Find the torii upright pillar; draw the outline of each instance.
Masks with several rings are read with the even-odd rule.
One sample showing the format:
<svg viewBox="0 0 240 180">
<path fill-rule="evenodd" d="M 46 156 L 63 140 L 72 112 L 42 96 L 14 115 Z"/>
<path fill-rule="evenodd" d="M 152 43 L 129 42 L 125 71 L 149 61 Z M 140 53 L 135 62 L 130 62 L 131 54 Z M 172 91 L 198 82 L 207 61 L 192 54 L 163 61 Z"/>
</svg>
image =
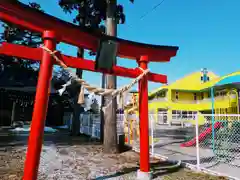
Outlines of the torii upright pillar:
<svg viewBox="0 0 240 180">
<path fill-rule="evenodd" d="M 37 87 L 35 100 L 33 114 L 32 116 L 31 129 L 28 142 L 28 147 L 25 164 L 24 170 L 24 174 L 23 179 L 26 180 L 36 180 L 37 178 L 39 164 L 44 132 L 45 120 L 47 112 L 48 103 L 50 90 L 51 86 L 50 85 L 51 81 L 54 62 L 51 55 L 47 51 L 43 51 L 42 61 L 41 62 L 39 75 Z M 56 47 L 56 34 L 52 31 L 44 31 L 43 35 L 44 45 L 50 50 L 54 51 Z"/>
<path fill-rule="evenodd" d="M 146 74 L 139 82 L 139 110 L 140 138 L 140 168 L 137 173 L 137 179 L 142 180 L 148 180 L 152 179 L 152 173 L 150 172 L 149 153 L 149 131 L 148 112 L 148 83 L 147 76 Z M 141 56 L 139 60 L 138 61 L 139 66 L 142 70 L 146 70 L 148 67 L 148 56 Z"/>
</svg>

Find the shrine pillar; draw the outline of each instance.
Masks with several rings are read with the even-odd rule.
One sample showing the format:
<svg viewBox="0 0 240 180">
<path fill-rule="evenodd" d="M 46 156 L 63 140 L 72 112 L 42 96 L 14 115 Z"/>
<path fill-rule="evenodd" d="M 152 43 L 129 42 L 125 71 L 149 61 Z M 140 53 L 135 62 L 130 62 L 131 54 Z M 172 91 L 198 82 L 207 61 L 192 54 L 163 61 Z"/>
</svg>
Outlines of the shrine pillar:
<svg viewBox="0 0 240 180">
<path fill-rule="evenodd" d="M 51 89 L 50 83 L 51 83 L 53 67 L 54 62 L 49 52 L 43 50 L 42 58 L 36 91 L 36 95 L 35 99 L 33 112 L 31 125 L 31 129 L 28 141 L 28 146 L 25 164 L 24 171 L 23 180 L 37 180 L 38 169 L 39 165 L 43 139 L 45 122 L 47 112 L 49 96 Z M 44 31 L 43 36 L 44 46 L 50 50 L 54 51 L 56 47 L 56 39 L 55 41 L 56 36 L 53 31 Z"/>
<path fill-rule="evenodd" d="M 137 175 L 137 179 L 142 180 L 148 180 L 152 179 L 152 175 L 150 171 L 149 154 L 149 130 L 148 111 L 148 77 L 146 74 L 139 82 L 139 121 L 140 127 L 139 125 L 140 131 L 140 168 L 138 171 Z M 141 56 L 139 60 L 138 61 L 139 66 L 142 70 L 146 70 L 148 67 L 148 56 Z"/>
</svg>

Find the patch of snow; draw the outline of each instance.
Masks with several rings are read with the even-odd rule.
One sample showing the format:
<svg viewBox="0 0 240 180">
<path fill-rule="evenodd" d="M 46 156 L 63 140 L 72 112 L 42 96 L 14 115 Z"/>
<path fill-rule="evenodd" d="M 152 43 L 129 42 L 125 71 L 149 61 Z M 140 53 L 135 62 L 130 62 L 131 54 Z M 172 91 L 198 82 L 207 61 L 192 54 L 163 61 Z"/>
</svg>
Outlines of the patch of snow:
<svg viewBox="0 0 240 180">
<path fill-rule="evenodd" d="M 62 126 L 58 126 L 55 128 L 62 129 L 68 129 L 69 128 L 68 125 L 64 125 Z"/>
<path fill-rule="evenodd" d="M 29 132 L 30 130 L 30 128 L 22 128 L 19 127 L 12 129 L 9 131 L 18 132 Z"/>
<path fill-rule="evenodd" d="M 45 126 L 44 128 L 44 132 L 57 132 L 59 130 L 49 127 Z"/>
<path fill-rule="evenodd" d="M 30 131 L 30 127 L 28 126 L 22 128 L 18 127 L 10 130 L 10 131 L 15 132 L 29 132 Z M 55 129 L 54 129 L 50 127 L 45 126 L 47 127 L 44 127 L 44 132 L 56 132 L 59 130 Z"/>
</svg>

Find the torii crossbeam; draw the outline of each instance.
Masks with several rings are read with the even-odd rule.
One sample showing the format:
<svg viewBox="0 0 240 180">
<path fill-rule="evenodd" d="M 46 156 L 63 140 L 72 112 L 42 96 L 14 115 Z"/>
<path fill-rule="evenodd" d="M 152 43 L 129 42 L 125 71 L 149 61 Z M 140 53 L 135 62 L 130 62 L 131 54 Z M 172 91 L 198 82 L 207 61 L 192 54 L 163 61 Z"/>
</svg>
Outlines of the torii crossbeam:
<svg viewBox="0 0 240 180">
<path fill-rule="evenodd" d="M 99 40 L 103 38 L 109 39 L 118 42 L 118 49 L 117 53 L 119 57 L 122 57 L 137 60 L 140 68 L 144 69 L 148 69 L 148 63 L 152 61 L 159 62 L 165 62 L 170 61 L 171 57 L 176 55 L 178 47 L 153 45 L 134 42 L 91 32 L 87 30 L 66 22 L 54 17 L 33 9 L 17 1 L 10 1 L 2 0 L 0 3 L 0 19 L 6 22 L 17 25 L 21 28 L 36 32 L 42 33 L 44 44 L 45 47 L 52 51 L 54 51 L 58 42 L 64 42 L 79 47 L 91 50 L 96 52 Z M 55 62 L 49 53 L 40 48 L 32 48 L 14 44 L 4 43 L 0 47 L 0 54 L 2 55 L 13 56 L 35 61 L 41 61 L 40 69 L 35 100 L 30 133 L 29 138 L 23 180 L 37 180 L 38 169 L 43 138 L 44 122 L 46 117 L 49 94 L 50 84 L 54 62 Z M 167 76 L 153 73 L 147 73 L 149 74 L 139 81 L 139 105 L 140 127 L 140 170 L 138 174 L 147 178 L 150 170 L 149 161 L 149 140 L 148 107 L 148 80 L 154 82 L 167 83 Z M 138 68 L 132 69 L 118 66 L 114 66 L 110 72 L 103 69 L 96 70 L 94 61 L 64 55 L 59 52 L 57 55 L 67 66 L 80 69 L 97 72 L 132 78 L 135 78 L 142 73 Z"/>
</svg>

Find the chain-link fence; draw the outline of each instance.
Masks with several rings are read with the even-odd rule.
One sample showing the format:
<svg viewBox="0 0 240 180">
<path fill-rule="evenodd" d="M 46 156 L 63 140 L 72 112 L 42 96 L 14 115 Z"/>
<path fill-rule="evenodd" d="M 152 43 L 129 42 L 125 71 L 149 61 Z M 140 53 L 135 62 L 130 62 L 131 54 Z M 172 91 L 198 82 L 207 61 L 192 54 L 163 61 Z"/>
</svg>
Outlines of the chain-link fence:
<svg viewBox="0 0 240 180">
<path fill-rule="evenodd" d="M 222 171 L 226 172 L 231 172 L 235 176 L 239 173 L 238 177 L 240 178 L 239 169 L 240 171 L 240 134 L 239 136 L 240 128 L 240 115 L 204 115 L 204 117 L 207 121 L 206 126 L 210 128 L 208 137 L 203 140 L 204 141 L 199 141 L 200 149 L 211 149 L 211 165 L 214 169 L 218 169 L 218 167 L 222 167 Z M 209 163 L 201 163 L 201 165 L 205 167 L 209 167 Z M 200 157 L 204 155 L 200 153 Z"/>
<path fill-rule="evenodd" d="M 185 163 L 198 169 L 199 170 L 203 170 L 217 174 L 223 175 L 237 179 L 240 179 L 240 175 L 238 171 L 240 170 L 240 150 L 239 146 L 240 136 L 239 134 L 240 130 L 240 115 L 214 115 L 192 114 L 188 115 L 184 114 L 183 116 L 173 115 L 171 117 L 165 113 L 155 115 L 151 113 L 149 116 L 149 139 L 150 145 L 149 149 L 151 154 L 166 157 L 171 160 L 180 160 Z M 133 142 L 129 144 L 136 147 L 134 148 L 139 148 L 139 136 L 132 138 Z M 138 118 L 135 114 L 135 122 L 138 123 Z M 132 133 L 130 127 L 128 132 Z M 167 117 L 167 121 L 163 120 Z"/>
<path fill-rule="evenodd" d="M 208 114 L 210 115 L 197 114 L 185 115 L 181 117 L 174 115 L 171 117 L 165 113 L 160 114 L 149 114 L 149 150 L 151 154 L 168 158 L 170 160 L 180 160 L 190 166 L 194 167 L 199 170 L 202 170 L 230 177 L 234 179 L 240 179 L 240 133 L 240 115 L 216 115 Z M 123 114 L 118 114 L 117 119 L 118 117 L 117 123 L 118 135 L 125 134 L 125 144 L 126 144 L 138 150 L 140 141 L 139 120 L 138 115 L 132 114 L 125 115 Z M 82 116 L 81 132 L 96 138 L 100 138 L 100 114 L 87 114 Z"/>
</svg>

